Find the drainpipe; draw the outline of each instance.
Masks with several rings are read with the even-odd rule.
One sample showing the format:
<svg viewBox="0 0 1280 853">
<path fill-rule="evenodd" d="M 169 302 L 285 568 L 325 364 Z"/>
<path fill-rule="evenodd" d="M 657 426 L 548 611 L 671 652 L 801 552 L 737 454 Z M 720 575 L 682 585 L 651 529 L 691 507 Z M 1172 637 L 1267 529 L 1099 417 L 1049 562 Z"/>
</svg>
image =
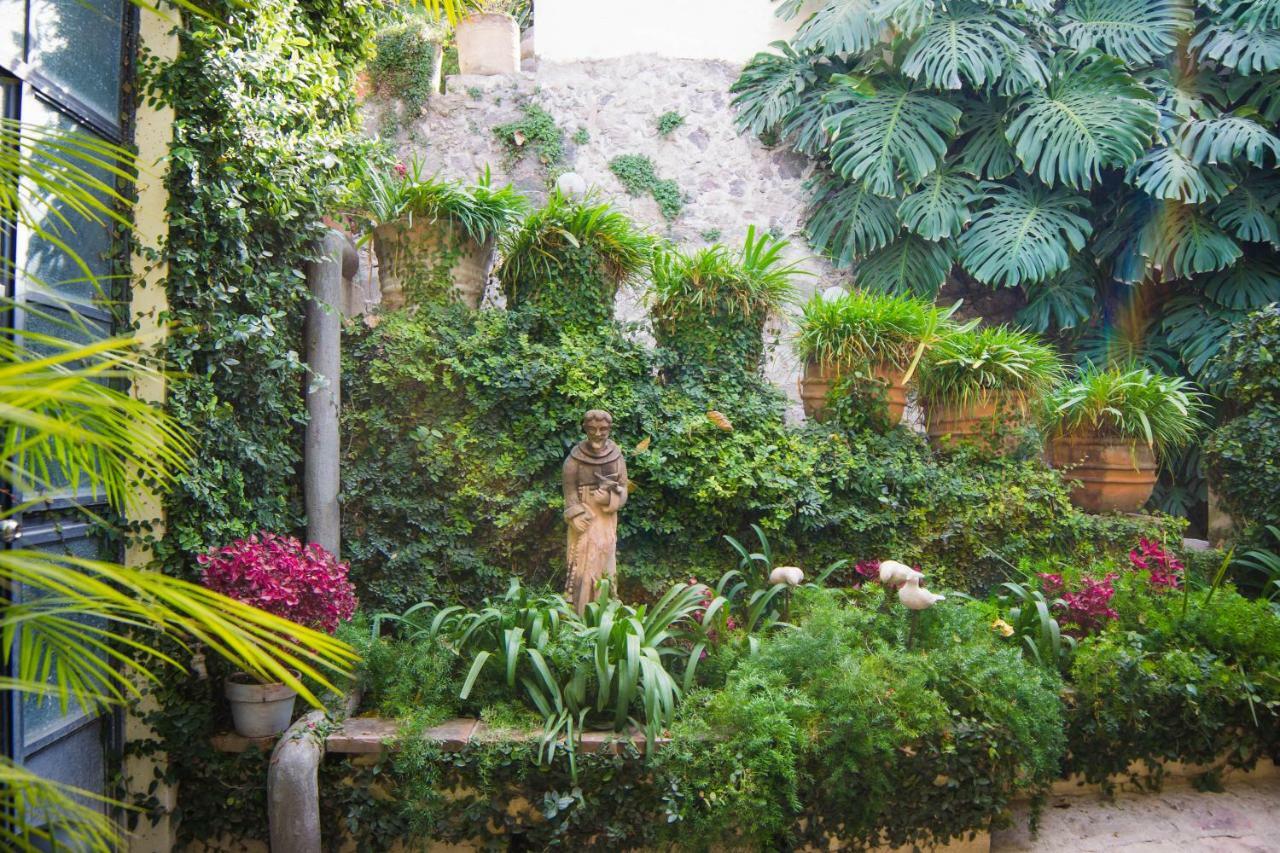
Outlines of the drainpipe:
<svg viewBox="0 0 1280 853">
<path fill-rule="evenodd" d="M 307 281 L 311 296 L 306 307 L 306 360 L 311 373 L 306 394 L 308 418 L 304 448 L 304 496 L 308 525 L 308 541 L 317 543 L 338 557 L 340 547 L 339 464 L 340 344 L 344 280 L 353 279 L 358 268 L 358 257 L 355 246 L 347 236 L 335 229 L 329 229 L 320 244 L 319 258 L 307 264 Z"/>
</svg>

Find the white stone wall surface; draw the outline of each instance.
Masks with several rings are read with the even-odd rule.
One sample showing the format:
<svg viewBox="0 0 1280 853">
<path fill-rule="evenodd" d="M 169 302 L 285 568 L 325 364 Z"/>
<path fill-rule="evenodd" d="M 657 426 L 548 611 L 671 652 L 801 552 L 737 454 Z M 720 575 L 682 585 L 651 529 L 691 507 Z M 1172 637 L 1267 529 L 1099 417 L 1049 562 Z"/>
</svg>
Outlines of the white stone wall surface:
<svg viewBox="0 0 1280 853">
<path fill-rule="evenodd" d="M 781 149 L 772 150 L 736 129 L 728 90 L 741 66 L 723 61 L 634 56 L 614 59 L 563 63 L 537 61 L 535 70 L 500 76 L 454 76 L 447 79 L 446 94 L 434 99 L 420 118 L 402 125 L 394 144 L 402 158 L 418 157 L 427 172 L 470 181 L 490 166 L 496 183 L 510 181 L 535 200 L 545 198 L 550 184 L 549 171 L 530 154 L 513 164 L 506 162 L 506 153 L 491 128 L 521 118 L 524 104 L 535 103 L 550 113 L 564 131 L 565 157 L 557 169 L 579 174 L 598 194 L 618 205 L 644 227 L 692 249 L 716 240 L 737 247 L 750 226 L 790 239 L 789 255 L 814 275 L 800 280 L 802 296 L 847 280 L 811 253 L 801 231 L 808 196 L 803 185 L 812 168 L 805 158 Z M 624 153 L 650 156 L 660 177 L 678 182 L 686 205 L 674 222 L 665 221 L 651 197 L 629 197 L 607 167 L 611 159 Z M 781 341 L 771 356 L 766 373 L 794 399 L 800 371 L 788 342 L 793 330 L 790 319 L 780 317 L 772 333 Z M 617 314 L 626 320 L 643 317 L 642 293 L 621 294 Z M 656 130 L 657 117 L 669 110 L 682 114 L 685 123 L 664 139 Z M 379 126 L 378 104 L 365 105 L 365 123 L 371 134 Z M 575 144 L 571 137 L 585 128 L 587 142 Z"/>
</svg>

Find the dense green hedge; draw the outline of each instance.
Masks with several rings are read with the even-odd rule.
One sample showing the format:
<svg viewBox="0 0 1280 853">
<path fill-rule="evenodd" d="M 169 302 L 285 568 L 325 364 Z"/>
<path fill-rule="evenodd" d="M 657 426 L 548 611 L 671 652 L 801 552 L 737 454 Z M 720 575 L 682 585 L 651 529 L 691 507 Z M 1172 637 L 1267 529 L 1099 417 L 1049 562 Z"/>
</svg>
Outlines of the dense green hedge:
<svg viewBox="0 0 1280 853">
<path fill-rule="evenodd" d="M 1006 572 L 1006 564 L 1028 554 L 1127 549 L 1142 531 L 1166 537 L 1178 527 L 1173 521 L 1088 516 L 1071 508 L 1062 480 L 1033 456 L 1001 458 L 970 451 L 938 455 L 906 428 L 882 434 L 809 424 L 788 426 L 785 397 L 746 363 L 713 373 L 675 371 L 662 383 L 654 378 L 681 354 L 647 349 L 614 325 L 571 329 L 548 341 L 536 314 L 424 306 L 385 316 L 374 326 L 349 326 L 344 348 L 344 542 L 366 607 L 400 609 L 425 598 L 472 601 L 505 588 L 511 575 L 556 584 L 563 569 L 560 469 L 586 409 L 602 407 L 615 415 L 615 438 L 626 452 L 634 490 L 621 518 L 620 573 L 629 595 L 662 589 L 672 578 L 718 574 L 732 554 L 719 537 L 749 534 L 748 524 L 759 523 L 780 552 L 810 568 L 844 557 L 919 560 L 945 584 L 979 590 Z M 722 413 L 732 429 L 717 426 L 709 411 Z"/>
</svg>

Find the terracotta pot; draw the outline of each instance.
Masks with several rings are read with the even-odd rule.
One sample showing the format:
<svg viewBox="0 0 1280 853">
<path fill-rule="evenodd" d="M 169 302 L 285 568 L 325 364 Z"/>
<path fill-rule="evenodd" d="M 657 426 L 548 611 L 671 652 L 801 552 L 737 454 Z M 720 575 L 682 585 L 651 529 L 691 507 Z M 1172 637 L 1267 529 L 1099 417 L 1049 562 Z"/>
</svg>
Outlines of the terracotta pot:
<svg viewBox="0 0 1280 853">
<path fill-rule="evenodd" d="M 1066 479 L 1079 481 L 1080 485 L 1071 489 L 1071 500 L 1077 506 L 1089 512 L 1137 512 L 1151 496 L 1156 480 L 1156 462 L 1154 452 L 1147 446 L 1132 440 L 1097 435 L 1091 432 L 1055 436 L 1049 442 L 1050 465 L 1061 470 Z"/>
<path fill-rule="evenodd" d="M 961 406 L 929 405 L 926 410 L 927 430 L 930 441 L 937 446 L 950 444 L 967 443 L 991 444 L 1002 428 L 1014 426 L 1022 422 L 1025 413 L 1017 409 L 1003 409 L 995 401 L 976 401 Z M 1005 445 L 1009 444 L 1010 435 L 1005 434 Z"/>
<path fill-rule="evenodd" d="M 225 682 L 225 694 L 230 703 L 235 731 L 245 737 L 268 737 L 278 735 L 287 729 L 291 721 L 297 692 L 282 683 L 263 684 L 246 673 L 236 672 L 228 676 Z"/>
<path fill-rule="evenodd" d="M 414 282 L 419 277 L 430 278 L 450 246 L 460 246 L 459 253 L 448 273 L 452 283 L 452 295 L 470 308 L 478 309 L 496 258 L 494 240 L 478 243 L 470 239 L 451 223 L 424 216 L 413 218 L 412 223 L 402 220 L 377 226 L 373 232 L 375 253 L 378 261 L 378 278 L 383 310 L 394 310 L 429 297 L 417 291 Z"/>
<path fill-rule="evenodd" d="M 513 74 L 520 71 L 521 46 L 519 25 L 512 16 L 499 13 L 482 13 L 471 15 L 457 23 L 455 30 L 455 39 L 458 55 L 460 73 L 464 75 L 488 75 Z"/>
<path fill-rule="evenodd" d="M 826 363 L 808 362 L 799 383 L 799 392 L 806 417 L 821 422 L 827 420 L 831 415 L 827 401 L 827 396 L 831 388 L 840 378 L 839 370 Z M 906 386 L 901 383 L 902 371 L 884 364 L 877 364 L 872 367 L 871 373 L 886 385 L 886 415 L 890 425 L 897 425 L 901 420 L 907 404 Z"/>
</svg>

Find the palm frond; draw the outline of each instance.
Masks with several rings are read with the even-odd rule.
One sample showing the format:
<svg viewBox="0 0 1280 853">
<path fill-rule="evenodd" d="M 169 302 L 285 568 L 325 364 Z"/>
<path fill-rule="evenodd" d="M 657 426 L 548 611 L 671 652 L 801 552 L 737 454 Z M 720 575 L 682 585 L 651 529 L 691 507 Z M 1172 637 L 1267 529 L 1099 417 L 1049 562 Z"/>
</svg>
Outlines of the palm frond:
<svg viewBox="0 0 1280 853">
<path fill-rule="evenodd" d="M 1033 90 L 1014 100 L 1007 134 L 1023 167 L 1046 184 L 1062 183 L 1079 188 L 1088 188 L 1099 178 L 1103 167 L 1127 167 L 1139 158 L 1155 135 L 1158 117 L 1152 94 L 1132 79 L 1117 60 L 1097 54 L 1055 57 L 1052 80 L 1045 91 Z"/>
<path fill-rule="evenodd" d="M 60 849 L 83 851 L 87 853 L 110 853 L 118 849 L 118 828 L 108 815 L 109 810 L 124 805 L 94 792 L 52 781 L 16 764 L 7 756 L 0 756 L 0 808 L 7 818 L 0 822 L 0 848 L 24 853 Z"/>
<path fill-rule="evenodd" d="M 1080 52 L 1097 49 L 1132 66 L 1151 64 L 1171 52 L 1194 24 L 1190 6 L 1177 0 L 1069 0 L 1061 14 L 1065 21 L 1060 28 L 1062 35 L 1073 49 Z"/>
<path fill-rule="evenodd" d="M 968 272 L 983 283 L 1008 287 L 1040 281 L 1067 269 L 1072 253 L 1080 251 L 1092 230 L 1092 224 L 1078 213 L 1087 207 L 1087 200 L 1061 190 L 1051 190 L 1025 181 L 1013 186 L 990 185 L 982 207 L 958 242 L 958 259 Z"/>
</svg>

